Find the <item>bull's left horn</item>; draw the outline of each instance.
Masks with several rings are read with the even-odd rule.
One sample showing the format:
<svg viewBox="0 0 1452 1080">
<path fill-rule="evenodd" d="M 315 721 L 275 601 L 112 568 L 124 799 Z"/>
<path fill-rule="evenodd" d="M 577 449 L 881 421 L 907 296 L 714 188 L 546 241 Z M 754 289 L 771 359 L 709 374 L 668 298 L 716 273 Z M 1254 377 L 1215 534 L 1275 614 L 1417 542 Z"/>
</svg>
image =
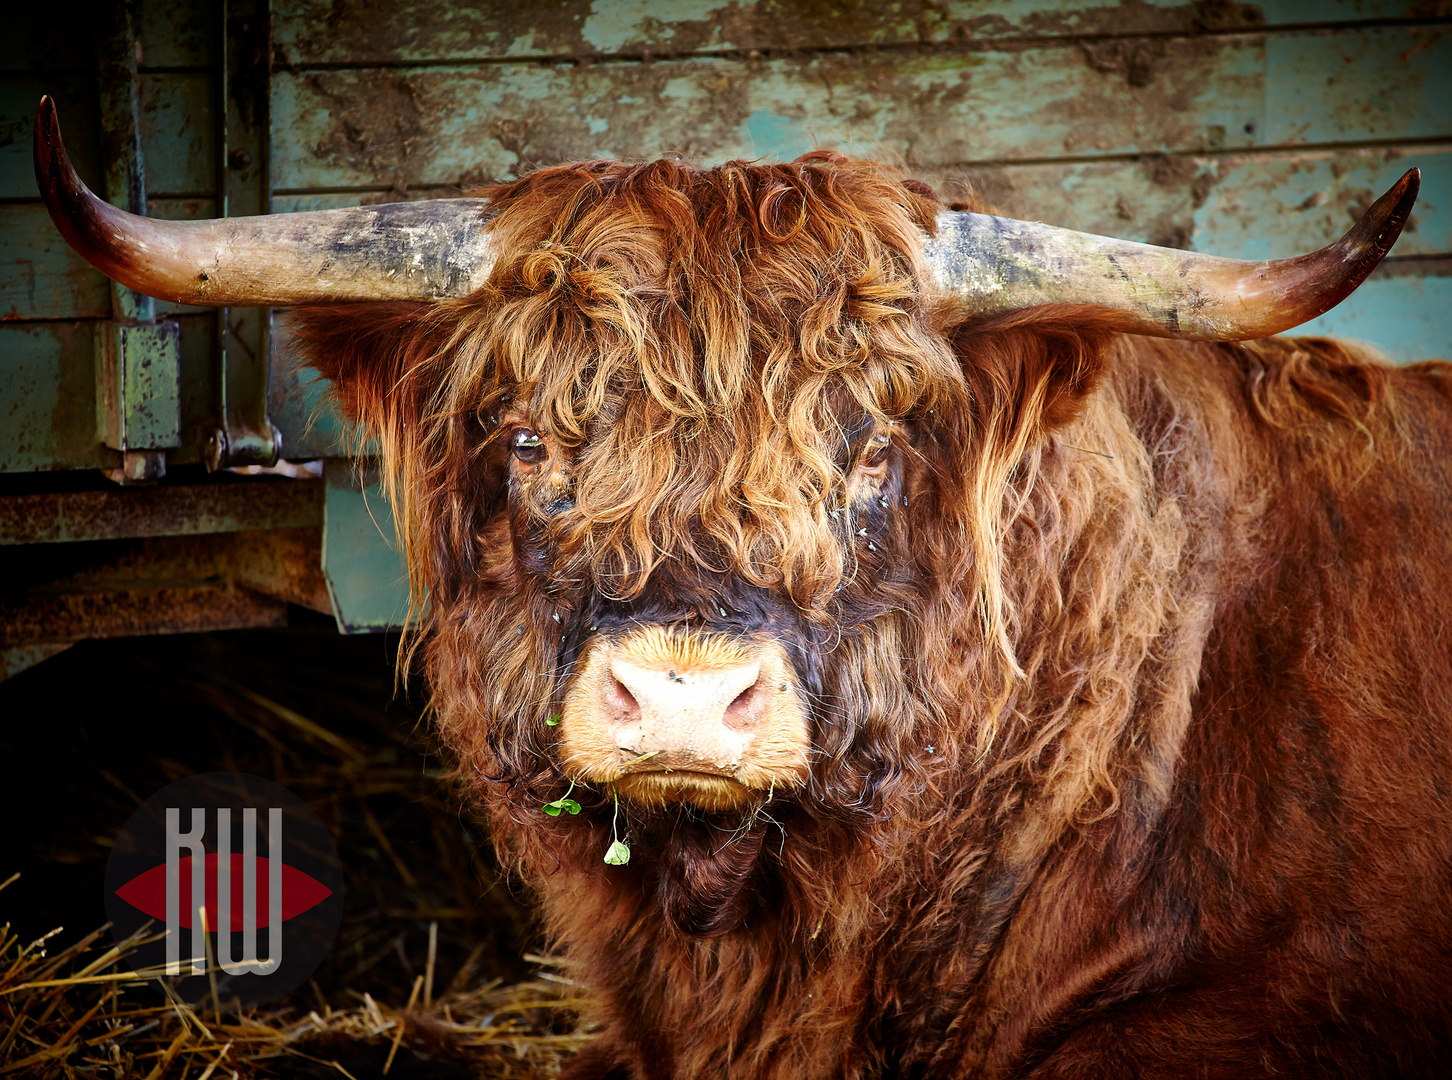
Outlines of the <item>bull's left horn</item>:
<svg viewBox="0 0 1452 1080">
<path fill-rule="evenodd" d="M 1124 241 L 1040 224 L 971 213 L 948 212 L 938 215 L 938 234 L 925 245 L 925 256 L 938 288 L 958 298 L 972 315 L 989 315 L 1055 302 L 1099 305 L 1129 314 L 1134 333 L 1217 342 L 1258 338 L 1286 331 L 1331 309 L 1361 284 L 1394 244 L 1413 207 L 1419 187 L 1419 170 L 1411 169 L 1338 241 L 1312 254 L 1279 260 L 1242 261 Z"/>
<path fill-rule="evenodd" d="M 62 144 L 54 102 L 45 96 L 38 109 L 33 149 L 37 183 L 50 215 L 67 242 L 101 272 L 142 294 L 171 301 L 210 306 L 278 305 L 364 300 L 423 300 L 465 296 L 484 283 L 491 263 L 486 223 L 487 201 L 476 199 L 448 199 L 300 213 L 194 221 L 166 221 L 128 214 L 94 195 L 77 176 Z"/>
</svg>

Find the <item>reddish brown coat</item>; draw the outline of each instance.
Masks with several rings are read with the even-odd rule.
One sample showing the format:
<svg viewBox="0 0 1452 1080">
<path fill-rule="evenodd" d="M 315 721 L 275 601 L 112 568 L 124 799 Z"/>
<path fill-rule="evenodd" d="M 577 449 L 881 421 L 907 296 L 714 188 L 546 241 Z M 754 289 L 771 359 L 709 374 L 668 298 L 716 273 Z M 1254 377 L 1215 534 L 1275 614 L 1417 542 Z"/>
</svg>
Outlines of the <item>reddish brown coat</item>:
<svg viewBox="0 0 1452 1080">
<path fill-rule="evenodd" d="M 1447 366 L 1394 369 L 1326 339 L 1201 346 L 1120 336 L 1102 312 L 1050 307 L 968 325 L 919 294 L 916 238 L 935 206 L 886 172 L 821 155 L 787 167 L 588 166 L 546 170 L 495 193 L 503 255 L 490 289 L 460 303 L 306 312 L 300 323 L 310 355 L 384 447 L 433 625 L 425 646 L 442 729 L 491 819 L 499 847 L 538 894 L 549 931 L 599 996 L 600 1042 L 572 1065 L 573 1077 L 806 1077 L 1443 1076 L 1452 1064 L 1452 407 Z M 794 659 L 814 715 L 811 784 L 731 815 L 613 804 L 607 792 L 576 790 L 581 816 L 540 813 L 566 786 L 545 719 L 558 707 L 582 641 L 620 621 L 712 621 L 716 630 L 772 635 Z M 861 419 L 898 424 L 888 500 L 855 509 L 865 532 L 842 533 L 832 512 L 856 474 L 833 440 Z M 521 471 L 505 445 L 509 409 L 549 435 L 555 479 Z M 601 863 L 613 831 L 631 842 L 629 867 Z"/>
</svg>

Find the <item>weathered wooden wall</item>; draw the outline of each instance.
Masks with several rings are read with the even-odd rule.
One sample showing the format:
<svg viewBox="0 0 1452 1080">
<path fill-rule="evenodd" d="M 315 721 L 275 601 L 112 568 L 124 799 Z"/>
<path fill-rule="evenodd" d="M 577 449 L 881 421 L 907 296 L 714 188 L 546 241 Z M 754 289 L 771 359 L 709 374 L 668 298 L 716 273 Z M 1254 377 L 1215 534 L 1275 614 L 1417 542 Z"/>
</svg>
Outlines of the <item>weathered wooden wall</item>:
<svg viewBox="0 0 1452 1080">
<path fill-rule="evenodd" d="M 1438 316 L 1452 300 L 1446 260 L 1452 240 L 1452 4 L 1385 0 L 1269 0 L 1265 3 L 1110 3 L 1076 0 L 861 3 L 576 2 L 490 9 L 416 2 L 384 15 L 363 1 L 279 0 L 275 28 L 274 126 L 289 135 L 273 144 L 277 209 L 330 206 L 461 187 L 544 163 L 587 157 L 643 158 L 669 152 L 708 162 L 739 156 L 788 158 L 819 145 L 890 161 L 946 189 L 969 185 L 1004 212 L 1134 239 L 1246 258 L 1291 255 L 1331 241 L 1408 166 L 1420 165 L 1425 179 L 1418 212 L 1389 265 L 1353 299 L 1309 328 L 1371 339 L 1400 361 L 1452 354 L 1452 332 Z"/>
<path fill-rule="evenodd" d="M 1283 256 L 1328 242 L 1409 164 L 1423 167 L 1423 200 L 1388 266 L 1347 303 L 1312 327 L 1374 340 L 1399 361 L 1452 352 L 1452 333 L 1440 313 L 1452 306 L 1452 1 L 1437 0 L 1266 0 L 1262 3 L 1074 0 L 899 0 L 894 4 L 692 0 L 568 0 L 550 4 L 272 0 L 271 205 L 276 212 L 444 194 L 544 163 L 586 157 L 644 158 L 670 152 L 709 162 L 740 156 L 789 158 L 818 145 L 890 161 L 946 189 L 969 185 L 1005 212 L 1125 237 L 1243 257 Z M 105 465 L 107 456 L 88 429 L 91 344 L 85 321 L 110 315 L 108 286 L 60 242 L 37 200 L 29 157 L 33 106 L 42 92 L 54 94 L 83 175 L 99 184 L 95 62 L 86 30 L 57 5 L 28 13 L 0 45 L 0 392 L 5 471 Z M 215 59 L 219 15 L 205 0 L 141 0 L 138 20 L 143 136 L 151 212 L 171 218 L 216 212 Z M 175 311 L 183 328 L 185 433 L 176 461 L 197 460 L 215 394 L 207 362 L 216 328 L 203 313 Z M 273 402 L 293 454 L 326 450 L 326 430 L 305 433 L 306 406 L 279 390 Z"/>
<path fill-rule="evenodd" d="M 225 193 L 232 212 L 289 211 L 446 195 L 545 163 L 591 157 L 790 158 L 818 146 L 889 161 L 951 193 L 969 186 L 1005 213 L 1127 238 L 1247 258 L 1290 255 L 1328 243 L 1411 164 L 1423 168 L 1422 201 L 1392 257 L 1353 297 L 1306 329 L 1369 339 L 1403 362 L 1452 351 L 1452 105 L 1452 0 L 995 0 L 564 0 L 467 4 L 440 0 L 172 0 L 94 0 L 132 6 L 142 148 L 150 214 L 174 219 L 217 215 Z M 117 467 L 121 455 L 98 440 L 94 335 L 114 314 L 111 287 L 63 244 L 39 202 L 31 167 L 31 130 L 38 97 L 51 93 L 82 176 L 99 191 L 106 168 L 93 23 L 66 3 L 10 11 L 0 43 L 0 536 L 31 577 L 0 579 L 0 667 L 26 648 L 25 663 L 79 637 L 277 622 L 286 600 L 325 607 L 315 575 L 301 585 L 286 574 L 288 560 L 321 567 L 340 628 L 362 629 L 395 623 L 405 609 L 397 557 L 372 523 L 383 514 L 334 462 L 316 491 L 305 538 L 291 520 L 223 521 L 228 542 L 195 536 L 190 518 L 138 519 L 148 504 L 132 488 L 93 495 L 119 524 L 102 540 L 75 542 L 63 487 L 92 484 L 80 470 Z M 336 425 L 317 405 L 323 388 L 285 364 L 286 333 L 274 335 L 271 387 L 260 378 L 268 358 L 258 314 L 233 311 L 223 331 L 215 312 L 160 305 L 180 325 L 179 446 L 164 451 L 173 481 L 201 485 L 208 436 L 230 418 L 221 398 L 238 371 L 292 459 L 342 456 Z M 224 56 L 229 71 L 255 60 L 256 80 L 219 81 Z M 167 600 L 183 577 L 203 600 Z M 234 547 L 252 560 L 216 560 Z M 76 618 L 44 615 L 58 604 Z"/>
</svg>

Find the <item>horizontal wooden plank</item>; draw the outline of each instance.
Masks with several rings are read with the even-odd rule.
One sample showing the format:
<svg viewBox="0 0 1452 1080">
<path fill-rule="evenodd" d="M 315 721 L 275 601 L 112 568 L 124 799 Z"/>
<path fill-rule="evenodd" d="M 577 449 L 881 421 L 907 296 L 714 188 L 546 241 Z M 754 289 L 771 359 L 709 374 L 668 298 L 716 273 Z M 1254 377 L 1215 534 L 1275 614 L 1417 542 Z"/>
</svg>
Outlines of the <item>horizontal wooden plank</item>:
<svg viewBox="0 0 1452 1080">
<path fill-rule="evenodd" d="M 1129 4 L 1108 0 L 902 0 L 887 6 L 874 0 L 846 0 L 830 4 L 797 4 L 758 0 L 567 0 L 549 4 L 459 4 L 450 0 L 415 0 L 409 4 L 383 5 L 366 0 L 274 0 L 274 43 L 281 63 L 292 65 L 406 63 L 507 58 L 669 55 L 732 50 L 820 49 L 1105 35 L 1190 33 L 1369 20 L 1427 19 L 1449 14 L 1448 0 L 1262 0 L 1258 3 L 1190 3 L 1162 0 Z"/>
<path fill-rule="evenodd" d="M 43 205 L 37 202 L 0 204 L 0 319 L 56 319 L 86 317 L 109 317 L 111 311 L 110 282 L 70 248 L 60 236 Z"/>
<path fill-rule="evenodd" d="M 1148 156 L 1138 161 L 1059 163 L 984 168 L 923 177 L 948 196 L 966 186 L 1004 215 L 1042 221 L 1104 235 L 1246 259 L 1285 257 L 1313 250 L 1339 238 L 1363 210 L 1411 166 L 1423 169 L 1422 190 L 1413 219 L 1394 251 L 1399 255 L 1439 255 L 1452 252 L 1452 146 L 1431 146 L 1413 152 L 1354 150 L 1215 157 Z"/>
<path fill-rule="evenodd" d="M 1267 145 L 1299 145 L 1452 135 L 1452 36 L 1445 27 L 1425 27 L 1270 35 L 1265 36 L 1267 110 L 1263 140 Z"/>
<path fill-rule="evenodd" d="M 1389 358 L 1401 364 L 1434 358 L 1452 359 L 1452 324 L 1446 313 L 1452 310 L 1452 276 L 1398 276 L 1370 280 L 1330 312 L 1296 329 L 1293 333 L 1299 335 L 1320 334 L 1357 339 L 1374 345 Z"/>
<path fill-rule="evenodd" d="M 195 633 L 258 627 L 279 627 L 287 625 L 286 603 L 224 581 L 171 585 L 21 596 L 0 596 L 0 649 L 41 643 L 72 642 L 85 639 L 170 633 Z"/>
<path fill-rule="evenodd" d="M 1422 172 L 1420 193 L 1414 213 L 1393 251 L 1396 256 L 1452 254 L 1452 145 L 1404 153 L 1379 151 L 1218 162 L 1209 182 L 1202 182 L 1203 202 L 1193 213 L 1193 249 L 1250 259 L 1279 258 L 1310 251 L 1337 238 L 1410 167 L 1419 167 Z"/>
<path fill-rule="evenodd" d="M 1143 56 L 1125 54 L 1122 42 L 1025 48 L 1017 51 L 795 56 L 762 60 L 700 59 L 639 64 L 561 65 L 510 64 L 281 73 L 274 79 L 274 186 L 285 193 L 322 189 L 467 185 L 533 164 L 596 157 L 643 159 L 670 152 L 708 161 L 769 155 L 788 159 L 819 145 L 932 171 L 972 162 L 1092 158 L 1150 152 L 1216 152 L 1300 143 L 1334 133 L 1338 142 L 1413 140 L 1452 135 L 1445 101 L 1452 100 L 1452 34 L 1426 45 L 1406 28 L 1344 31 L 1336 46 L 1357 51 L 1356 79 L 1338 78 L 1345 66 L 1318 33 L 1281 34 L 1270 49 L 1267 35 L 1154 39 Z M 1266 90 L 1333 60 L 1338 80 L 1285 105 Z M 1371 110 L 1364 101 L 1396 104 Z"/>
<path fill-rule="evenodd" d="M 1308 151 L 1248 156 L 1200 157 L 1149 156 L 1130 161 L 1052 163 L 938 171 L 918 170 L 914 175 L 931 183 L 946 200 L 972 192 L 998 213 L 1131 240 L 1180 247 L 1238 258 L 1272 258 L 1304 253 L 1336 240 L 1365 206 L 1413 165 L 1423 169 L 1421 194 L 1411 223 L 1395 249 L 1397 256 L 1452 254 L 1452 146 L 1429 146 L 1412 151 L 1394 150 Z M 273 212 L 284 213 L 366 205 L 398 199 L 397 192 L 339 192 L 327 194 L 281 195 L 273 199 Z M 442 191 L 409 191 L 410 196 L 447 195 Z"/>
</svg>

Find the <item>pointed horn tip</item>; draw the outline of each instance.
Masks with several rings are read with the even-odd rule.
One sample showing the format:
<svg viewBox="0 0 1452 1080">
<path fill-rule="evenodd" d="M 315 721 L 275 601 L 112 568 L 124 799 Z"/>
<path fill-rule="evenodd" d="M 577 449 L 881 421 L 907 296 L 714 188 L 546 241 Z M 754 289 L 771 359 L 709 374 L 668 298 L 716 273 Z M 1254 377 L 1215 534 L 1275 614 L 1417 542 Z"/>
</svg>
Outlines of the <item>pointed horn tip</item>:
<svg viewBox="0 0 1452 1080">
<path fill-rule="evenodd" d="M 1410 168 L 1383 196 L 1378 199 L 1362 218 L 1363 222 L 1383 232 L 1387 239 L 1383 250 L 1389 250 L 1404 227 L 1417 200 L 1420 186 L 1420 168 Z"/>
<path fill-rule="evenodd" d="M 1322 252 L 1340 252 L 1360 265 L 1361 270 L 1348 276 L 1331 306 L 1359 286 L 1392 249 L 1410 218 L 1420 188 L 1420 170 L 1412 167 L 1372 205 L 1340 240 Z"/>
<path fill-rule="evenodd" d="M 54 99 L 49 95 L 43 95 L 37 109 L 34 142 L 34 159 L 38 178 L 43 170 L 48 172 L 55 161 L 67 159 L 66 153 L 59 129 L 58 114 Z"/>
<path fill-rule="evenodd" d="M 43 134 L 48 142 L 58 131 L 58 115 L 54 99 L 47 94 L 42 96 L 37 108 L 36 121 L 36 130 L 38 135 Z"/>
<path fill-rule="evenodd" d="M 1420 168 L 1414 167 L 1406 172 L 1387 194 L 1396 194 L 1396 212 L 1399 220 L 1404 220 L 1409 214 L 1418 197 L 1420 186 Z"/>
</svg>

